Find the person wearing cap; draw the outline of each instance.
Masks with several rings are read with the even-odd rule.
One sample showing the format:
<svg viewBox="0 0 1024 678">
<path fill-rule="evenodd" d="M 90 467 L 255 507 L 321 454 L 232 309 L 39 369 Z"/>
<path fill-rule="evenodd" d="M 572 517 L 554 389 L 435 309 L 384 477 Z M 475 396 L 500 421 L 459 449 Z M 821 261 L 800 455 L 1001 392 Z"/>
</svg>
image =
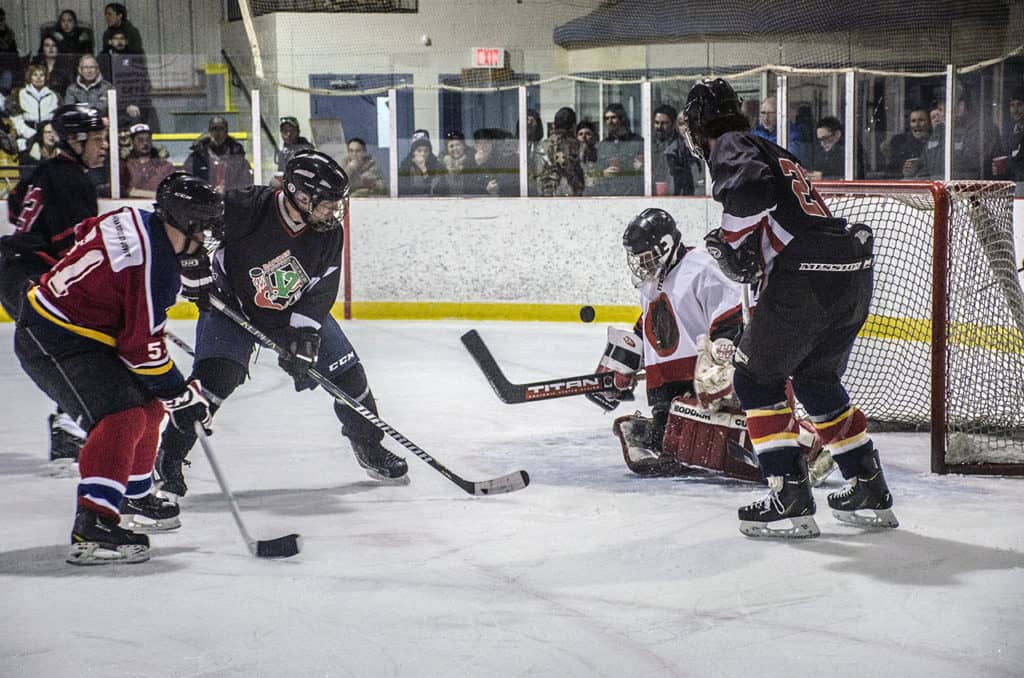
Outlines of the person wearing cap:
<svg viewBox="0 0 1024 678">
<path fill-rule="evenodd" d="M 155 112 L 150 95 L 152 87 L 149 74 L 146 55 L 130 46 L 126 31 L 120 27 L 110 31 L 106 50 L 97 57 L 102 77 L 114 85 L 118 94 L 118 104 L 119 120 L 121 124 L 127 126 L 142 122 L 148 123 L 154 131 L 159 131 L 158 118 Z"/>
<path fill-rule="evenodd" d="M 300 126 L 297 118 L 293 116 L 282 116 L 280 120 L 280 130 L 282 142 L 281 147 L 275 152 L 275 159 L 278 173 L 283 175 L 287 162 L 291 156 L 300 150 L 314 148 L 313 144 L 307 139 L 300 135 Z"/>
<path fill-rule="evenodd" d="M 428 134 L 419 134 L 419 130 L 414 134 L 409 153 L 399 166 L 398 171 L 398 187 L 400 196 L 429 195 L 444 195 L 447 187 L 445 180 L 446 171 L 433 152 L 432 145 Z"/>
<path fill-rule="evenodd" d="M 245 148 L 228 133 L 228 122 L 221 116 L 214 116 L 209 120 L 208 133 L 201 136 L 193 145 L 184 165 L 184 171 L 208 182 L 219 192 L 240 188 L 252 185 L 252 172 L 245 155 Z"/>
<path fill-rule="evenodd" d="M 146 123 L 137 123 L 129 128 L 131 143 L 131 149 L 126 159 L 122 161 L 121 177 L 127 177 L 128 190 L 126 194 L 130 197 L 147 198 L 155 198 L 157 188 L 163 179 L 174 171 L 174 166 L 161 155 L 160 150 L 153 146 L 151 128 Z"/>
</svg>

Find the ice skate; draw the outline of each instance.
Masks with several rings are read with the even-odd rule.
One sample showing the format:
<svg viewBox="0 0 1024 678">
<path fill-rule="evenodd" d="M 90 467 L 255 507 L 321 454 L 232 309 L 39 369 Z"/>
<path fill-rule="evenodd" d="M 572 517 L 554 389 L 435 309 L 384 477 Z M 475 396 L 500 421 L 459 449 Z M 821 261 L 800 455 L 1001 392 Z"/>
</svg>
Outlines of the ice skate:
<svg viewBox="0 0 1024 678">
<path fill-rule="evenodd" d="M 62 412 L 49 415 L 48 420 L 50 431 L 50 445 L 49 462 L 47 473 L 55 477 L 72 477 L 78 475 L 77 464 L 80 451 L 85 442 L 85 433 L 67 413 Z"/>
<path fill-rule="evenodd" d="M 178 503 L 181 497 L 185 496 L 187 489 L 183 473 L 183 465 L 190 465 L 189 461 L 183 458 L 161 446 L 155 466 L 156 475 L 160 478 L 157 484 L 159 496 L 174 504 Z"/>
<path fill-rule="evenodd" d="M 406 461 L 389 451 L 379 442 L 350 439 L 351 446 L 358 462 L 371 478 L 393 484 L 406 484 L 410 482 L 407 474 L 408 468 Z"/>
<path fill-rule="evenodd" d="M 862 471 L 849 480 L 851 484 L 839 492 L 828 495 L 828 502 L 835 518 L 839 521 L 864 527 L 879 528 L 898 528 L 898 521 L 891 509 L 893 501 L 878 459 L 877 449 L 864 458 Z"/>
<path fill-rule="evenodd" d="M 798 470 L 795 474 L 768 477 L 769 495 L 763 499 L 738 509 L 741 534 L 752 537 L 793 538 L 809 538 L 818 536 L 820 531 L 813 516 L 816 510 L 805 459 L 801 456 L 797 458 Z M 789 520 L 789 527 L 774 527 L 777 522 Z"/>
<path fill-rule="evenodd" d="M 125 497 L 120 506 L 121 519 L 120 526 L 131 531 L 147 533 L 172 531 L 180 528 L 180 510 L 176 502 L 165 499 L 151 493 L 143 497 L 135 498 L 129 498 Z"/>
<path fill-rule="evenodd" d="M 133 532 L 120 527 L 115 518 L 106 518 L 91 510 L 79 506 L 71 535 L 71 547 L 65 562 L 76 565 L 130 564 L 143 562 L 149 559 L 149 540 L 146 535 Z"/>
</svg>

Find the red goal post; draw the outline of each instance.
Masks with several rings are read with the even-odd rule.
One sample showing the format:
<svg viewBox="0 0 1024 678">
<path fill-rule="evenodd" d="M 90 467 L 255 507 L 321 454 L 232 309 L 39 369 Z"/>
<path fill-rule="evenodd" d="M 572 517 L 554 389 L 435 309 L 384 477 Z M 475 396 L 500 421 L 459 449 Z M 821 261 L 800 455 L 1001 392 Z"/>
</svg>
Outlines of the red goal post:
<svg viewBox="0 0 1024 678">
<path fill-rule="evenodd" d="M 1015 264 L 1012 217 L 1014 184 L 1007 182 L 818 181 L 815 187 L 835 215 L 870 226 L 875 234 L 875 286 L 870 315 L 853 350 L 845 382 L 854 402 L 865 411 L 875 430 L 931 432 L 932 472 L 1024 475 L 1024 297 Z"/>
</svg>

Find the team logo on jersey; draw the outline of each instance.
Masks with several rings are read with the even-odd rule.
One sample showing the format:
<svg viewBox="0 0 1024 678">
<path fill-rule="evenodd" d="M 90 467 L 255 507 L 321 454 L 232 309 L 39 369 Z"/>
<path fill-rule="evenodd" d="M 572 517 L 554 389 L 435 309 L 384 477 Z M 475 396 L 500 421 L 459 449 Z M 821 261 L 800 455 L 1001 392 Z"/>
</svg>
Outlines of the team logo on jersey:
<svg viewBox="0 0 1024 678">
<path fill-rule="evenodd" d="M 275 310 L 282 310 L 295 303 L 301 298 L 303 292 L 310 282 L 310 278 L 297 259 L 287 250 L 281 255 L 259 267 L 254 267 L 249 271 L 255 290 L 254 302 L 257 307 Z"/>
<path fill-rule="evenodd" d="M 651 346 L 660 357 L 670 357 L 678 349 L 680 338 L 680 333 L 677 323 L 675 312 L 667 294 L 663 292 L 649 306 L 648 311 L 644 319 L 644 331 Z"/>
</svg>

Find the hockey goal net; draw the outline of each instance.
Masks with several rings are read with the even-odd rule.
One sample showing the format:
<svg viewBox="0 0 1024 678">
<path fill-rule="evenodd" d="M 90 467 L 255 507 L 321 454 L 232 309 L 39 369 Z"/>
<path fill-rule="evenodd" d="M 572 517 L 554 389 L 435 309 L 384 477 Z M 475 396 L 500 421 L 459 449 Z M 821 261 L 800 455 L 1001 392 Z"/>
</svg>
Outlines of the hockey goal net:
<svg viewBox="0 0 1024 678">
<path fill-rule="evenodd" d="M 867 414 L 875 430 L 915 430 L 931 432 L 932 470 L 938 473 L 1024 474 L 1024 300 L 1014 255 L 1012 216 L 1013 184 L 1005 182 L 818 182 L 815 186 L 836 216 L 871 226 L 875 234 L 875 286 L 870 315 L 853 350 L 845 382 L 854 402 Z"/>
</svg>

